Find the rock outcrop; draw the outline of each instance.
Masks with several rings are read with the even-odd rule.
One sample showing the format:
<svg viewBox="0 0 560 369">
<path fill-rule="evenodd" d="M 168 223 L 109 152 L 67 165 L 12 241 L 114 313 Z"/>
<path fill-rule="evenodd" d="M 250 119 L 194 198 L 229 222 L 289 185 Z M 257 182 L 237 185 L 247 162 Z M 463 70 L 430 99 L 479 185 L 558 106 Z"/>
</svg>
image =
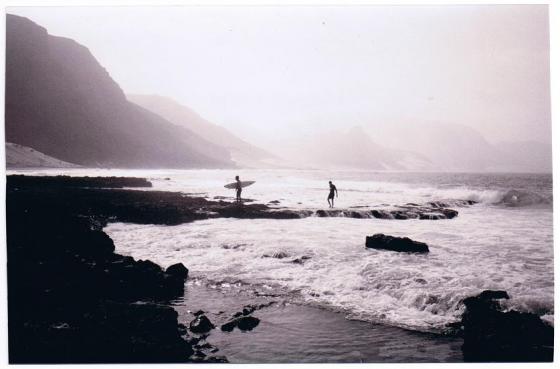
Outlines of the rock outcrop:
<svg viewBox="0 0 560 369">
<path fill-rule="evenodd" d="M 115 254 L 114 242 L 103 231 L 94 214 L 75 213 L 70 200 L 54 197 L 46 202 L 42 196 L 15 196 L 29 187 L 14 187 L 12 182 L 8 180 L 7 201 L 8 310 L 9 361 L 13 364 L 112 363 L 165 363 L 193 361 L 196 351 L 184 338 L 185 333 L 179 325 L 177 314 L 168 301 L 184 294 L 184 285 L 189 271 L 181 264 L 173 265 L 164 271 L 159 265 L 147 260 L 136 260 L 131 257 Z M 55 193 L 62 194 L 71 189 L 58 187 Z M 212 361 L 211 357 L 205 357 L 203 361 Z"/>
<path fill-rule="evenodd" d="M 412 240 L 407 237 L 402 238 L 381 234 L 374 234 L 376 235 L 366 237 L 366 248 L 380 249 L 401 252 L 428 253 L 429 251 L 428 245 L 424 243 Z"/>
<path fill-rule="evenodd" d="M 535 314 L 519 312 L 514 310 L 506 311 L 500 305 L 498 300 L 510 298 L 505 291 L 495 291 L 487 290 L 476 296 L 464 299 L 465 310 L 460 324 L 463 331 L 464 343 L 462 347 L 465 361 L 472 362 L 548 362 L 553 361 L 554 329 L 543 321 Z"/>
</svg>

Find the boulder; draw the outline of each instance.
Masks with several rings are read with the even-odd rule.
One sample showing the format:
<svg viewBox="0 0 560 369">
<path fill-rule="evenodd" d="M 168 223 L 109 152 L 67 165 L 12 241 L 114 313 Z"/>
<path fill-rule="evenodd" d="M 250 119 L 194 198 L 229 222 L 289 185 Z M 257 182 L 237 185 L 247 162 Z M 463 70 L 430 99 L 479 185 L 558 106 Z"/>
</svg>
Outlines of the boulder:
<svg viewBox="0 0 560 369">
<path fill-rule="evenodd" d="M 245 331 L 249 331 L 255 328 L 260 323 L 260 319 L 250 316 L 244 316 L 237 319 L 237 326 L 240 330 Z"/>
<path fill-rule="evenodd" d="M 255 328 L 260 323 L 260 319 L 250 316 L 240 316 L 222 325 L 221 328 L 222 331 L 231 332 L 236 327 L 243 331 L 249 331 Z"/>
<path fill-rule="evenodd" d="M 376 235 L 366 237 L 366 248 L 382 249 L 400 252 L 405 252 L 428 253 L 429 251 L 428 245 L 422 242 L 414 241 L 407 237 L 402 238 L 400 237 L 395 237 L 382 234 L 374 234 Z"/>
<path fill-rule="evenodd" d="M 177 263 L 170 266 L 166 269 L 165 273 L 173 277 L 181 280 L 186 281 L 186 280 L 188 276 L 188 269 L 181 263 Z"/>
<path fill-rule="evenodd" d="M 208 318 L 204 315 L 199 315 L 190 323 L 189 327 L 192 333 L 206 333 L 215 328 L 215 327 Z"/>
<path fill-rule="evenodd" d="M 314 213 L 319 217 L 327 217 L 329 216 L 327 212 L 324 210 L 318 210 Z"/>
<path fill-rule="evenodd" d="M 449 209 L 445 208 L 447 209 L 442 209 L 441 211 L 446 218 L 448 219 L 452 219 L 458 216 L 458 211 L 451 209 Z"/>
<path fill-rule="evenodd" d="M 463 301 L 466 308 L 460 323 L 463 332 L 464 342 L 462 349 L 465 361 L 470 362 L 550 362 L 553 358 L 554 328 L 542 321 L 536 314 L 518 312 L 513 310 L 507 311 L 501 307 L 498 300 L 510 298 L 505 291 L 497 291 L 487 290 L 478 295 L 467 298 Z"/>
</svg>

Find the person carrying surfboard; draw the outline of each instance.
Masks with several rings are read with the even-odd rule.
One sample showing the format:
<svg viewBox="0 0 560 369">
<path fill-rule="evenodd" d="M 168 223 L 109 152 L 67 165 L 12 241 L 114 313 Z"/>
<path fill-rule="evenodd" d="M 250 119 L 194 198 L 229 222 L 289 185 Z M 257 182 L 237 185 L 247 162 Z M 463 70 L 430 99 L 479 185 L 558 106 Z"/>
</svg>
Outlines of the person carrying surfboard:
<svg viewBox="0 0 560 369">
<path fill-rule="evenodd" d="M 242 186 L 239 176 L 237 176 L 235 177 L 236 181 L 236 200 L 237 202 L 241 202 L 241 198 Z"/>
<path fill-rule="evenodd" d="M 334 200 L 335 194 L 336 192 L 336 197 L 338 197 L 338 192 L 336 186 L 331 182 L 333 181 L 329 181 L 329 185 L 330 191 L 328 197 L 328 199 L 329 207 L 332 208 L 334 207 Z"/>
<path fill-rule="evenodd" d="M 235 178 L 235 182 L 229 183 L 224 186 L 225 188 L 230 189 L 235 189 L 236 191 L 236 202 L 242 202 L 241 196 L 242 188 L 249 186 L 255 183 L 255 181 L 241 181 L 238 175 Z"/>
</svg>

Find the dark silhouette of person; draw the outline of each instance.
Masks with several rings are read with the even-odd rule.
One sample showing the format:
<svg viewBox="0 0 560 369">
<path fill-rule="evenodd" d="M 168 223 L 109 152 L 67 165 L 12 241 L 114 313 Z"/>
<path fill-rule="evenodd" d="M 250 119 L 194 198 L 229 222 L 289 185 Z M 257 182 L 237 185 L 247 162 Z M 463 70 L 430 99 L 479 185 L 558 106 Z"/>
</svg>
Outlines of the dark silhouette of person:
<svg viewBox="0 0 560 369">
<path fill-rule="evenodd" d="M 237 202 L 241 202 L 241 195 L 242 189 L 241 182 L 238 175 L 235 177 L 236 181 L 236 200 Z"/>
<path fill-rule="evenodd" d="M 330 181 L 329 180 L 329 185 L 330 191 L 328 197 L 328 199 L 329 207 L 332 208 L 334 207 L 334 200 L 335 194 L 336 192 L 336 197 L 338 197 L 338 192 L 336 186 Z"/>
</svg>

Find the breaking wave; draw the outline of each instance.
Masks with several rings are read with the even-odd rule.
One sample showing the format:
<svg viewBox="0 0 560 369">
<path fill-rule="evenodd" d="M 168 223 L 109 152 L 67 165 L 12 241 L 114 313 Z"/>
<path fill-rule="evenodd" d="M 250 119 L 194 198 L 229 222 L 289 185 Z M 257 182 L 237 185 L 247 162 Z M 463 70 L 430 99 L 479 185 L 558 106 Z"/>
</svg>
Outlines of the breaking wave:
<svg viewBox="0 0 560 369">
<path fill-rule="evenodd" d="M 504 190 L 484 190 L 462 189 L 447 189 L 445 190 L 435 190 L 432 196 L 440 196 L 444 198 L 458 199 L 460 201 L 468 200 L 487 205 L 500 205 L 508 207 L 525 207 L 551 205 L 553 201 L 552 194 L 539 193 L 531 191 L 514 189 Z M 456 204 L 452 202 L 458 200 L 441 200 L 452 206 L 463 206 L 460 203 Z"/>
</svg>

